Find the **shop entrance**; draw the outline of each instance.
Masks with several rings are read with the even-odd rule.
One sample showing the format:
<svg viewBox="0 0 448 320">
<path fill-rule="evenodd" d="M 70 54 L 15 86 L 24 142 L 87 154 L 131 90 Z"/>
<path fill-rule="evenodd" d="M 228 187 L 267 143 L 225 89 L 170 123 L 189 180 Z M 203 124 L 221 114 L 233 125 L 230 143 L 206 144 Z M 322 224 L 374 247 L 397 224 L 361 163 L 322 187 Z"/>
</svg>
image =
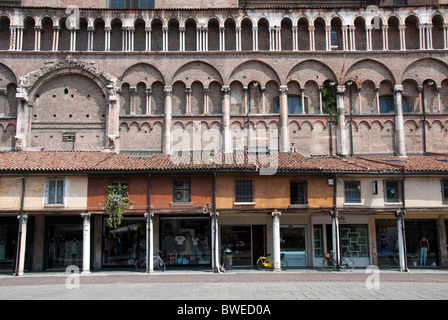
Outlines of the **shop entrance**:
<svg viewBox="0 0 448 320">
<path fill-rule="evenodd" d="M 428 266 L 436 266 L 439 264 L 438 257 L 437 225 L 436 220 L 426 219 L 405 219 L 405 229 L 407 265 L 407 267 Z M 376 219 L 376 233 L 377 247 L 378 265 L 385 267 L 389 266 L 394 267 L 399 265 L 398 250 L 398 240 L 397 219 Z M 421 244 L 424 237 L 428 247 L 424 252 L 421 248 Z"/>
<path fill-rule="evenodd" d="M 187 266 L 196 265 L 206 266 L 211 264 L 211 234 L 210 230 L 211 226 L 210 218 L 206 217 L 196 217 L 174 216 L 172 217 L 160 217 L 160 249 L 165 257 L 167 266 Z"/>
<path fill-rule="evenodd" d="M 80 217 L 47 217 L 46 222 L 45 261 L 45 269 L 61 270 L 66 268 L 70 265 L 74 265 L 81 268 L 82 264 L 83 234 L 83 225 Z"/>
<path fill-rule="evenodd" d="M 306 254 L 306 226 L 288 225 L 282 225 L 280 228 L 280 247 L 281 253 L 285 254 L 285 258 L 289 266 L 294 267 L 307 265 Z"/>
<path fill-rule="evenodd" d="M 266 254 L 265 250 L 266 236 L 266 226 L 262 225 L 250 225 L 248 226 L 221 226 L 220 231 L 221 241 L 220 254 L 228 248 L 232 251 L 233 259 L 231 264 L 235 267 L 250 267 L 256 264 L 257 259 L 262 255 Z"/>
</svg>

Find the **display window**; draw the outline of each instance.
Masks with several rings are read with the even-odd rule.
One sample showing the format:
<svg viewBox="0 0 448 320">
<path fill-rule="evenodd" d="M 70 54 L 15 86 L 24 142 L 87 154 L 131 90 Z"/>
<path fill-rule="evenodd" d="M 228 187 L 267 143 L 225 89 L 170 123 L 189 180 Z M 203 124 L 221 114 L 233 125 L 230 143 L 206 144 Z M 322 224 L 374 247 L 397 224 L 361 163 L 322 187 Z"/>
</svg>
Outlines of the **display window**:
<svg viewBox="0 0 448 320">
<path fill-rule="evenodd" d="M 145 218 L 141 218 L 123 217 L 120 226 L 116 229 L 108 227 L 107 222 L 107 218 L 104 219 L 103 224 L 103 266 L 111 266 L 120 267 L 133 266 L 138 259 L 146 257 L 146 222 Z"/>
<path fill-rule="evenodd" d="M 211 247 L 210 218 L 206 217 L 183 217 L 177 216 L 175 217 L 160 217 L 160 248 L 166 261 L 167 265 L 211 265 Z"/>
<path fill-rule="evenodd" d="M 280 226 L 280 247 L 281 253 L 285 254 L 285 258 L 289 266 L 306 266 L 306 226 L 297 226 L 290 225 L 286 226 Z"/>
<path fill-rule="evenodd" d="M 405 219 L 406 258 L 408 267 L 426 266 L 438 266 L 438 261 L 437 252 L 438 252 L 437 229 L 436 220 L 426 219 Z M 378 219 L 376 222 L 376 234 L 377 246 L 378 266 L 399 266 L 397 219 Z"/>
<path fill-rule="evenodd" d="M 53 219 L 47 224 L 46 231 L 47 242 L 46 251 L 46 269 L 64 269 L 70 265 L 74 265 L 80 267 L 82 266 L 83 234 L 83 226 L 81 222 L 77 223 L 73 220 L 62 220 L 58 221 Z"/>
<path fill-rule="evenodd" d="M 5 271 L 12 271 L 15 261 L 16 248 L 18 233 L 17 219 L 15 219 L 15 224 L 9 219 L 0 225 L 0 270 Z"/>
<path fill-rule="evenodd" d="M 266 249 L 266 226 L 262 225 L 250 225 L 246 226 L 220 226 L 220 254 L 222 255 L 226 249 L 230 249 L 232 252 L 232 266 L 237 267 L 246 267 L 256 265 L 256 262 L 260 256 L 264 256 L 267 254 Z"/>
<path fill-rule="evenodd" d="M 367 225 L 363 224 L 349 224 L 345 225 L 340 225 L 340 241 L 341 251 L 342 255 L 347 257 L 356 258 L 369 257 L 368 234 L 368 229 Z"/>
</svg>

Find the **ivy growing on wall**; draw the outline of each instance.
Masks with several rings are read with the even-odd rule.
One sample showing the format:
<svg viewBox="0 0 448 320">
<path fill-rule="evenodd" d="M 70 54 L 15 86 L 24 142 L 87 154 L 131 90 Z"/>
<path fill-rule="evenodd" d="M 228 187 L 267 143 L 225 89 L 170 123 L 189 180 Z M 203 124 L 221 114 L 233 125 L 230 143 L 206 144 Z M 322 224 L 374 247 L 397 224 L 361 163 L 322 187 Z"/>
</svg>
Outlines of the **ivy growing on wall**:
<svg viewBox="0 0 448 320">
<path fill-rule="evenodd" d="M 130 199 L 129 198 L 127 185 L 112 184 L 108 186 L 108 192 L 107 196 L 105 200 L 105 212 L 109 215 L 107 223 L 110 228 L 117 228 L 120 226 L 123 215 L 127 207 L 131 205 Z"/>
</svg>

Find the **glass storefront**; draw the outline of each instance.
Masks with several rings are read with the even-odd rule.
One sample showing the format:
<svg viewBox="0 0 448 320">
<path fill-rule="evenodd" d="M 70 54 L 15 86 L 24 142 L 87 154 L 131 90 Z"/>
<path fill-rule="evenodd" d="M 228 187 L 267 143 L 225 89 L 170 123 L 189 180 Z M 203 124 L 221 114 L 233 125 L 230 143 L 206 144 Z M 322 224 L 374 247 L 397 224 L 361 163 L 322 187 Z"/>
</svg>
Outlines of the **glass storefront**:
<svg viewBox="0 0 448 320">
<path fill-rule="evenodd" d="M 427 219 L 405 219 L 405 227 L 406 249 L 407 263 L 408 267 L 423 266 L 434 266 L 438 265 L 438 259 L 437 254 L 438 250 L 437 231 L 437 227 L 436 220 Z M 398 232 L 396 219 L 378 219 L 376 222 L 376 234 L 377 246 L 378 266 L 399 266 L 398 249 Z M 427 248 L 422 250 L 422 240 L 426 242 Z"/>
<path fill-rule="evenodd" d="M 211 223 L 209 217 L 177 217 L 160 217 L 160 248 L 168 265 L 211 265 L 211 234 L 210 229 Z"/>
<path fill-rule="evenodd" d="M 370 256 L 369 225 L 364 223 L 355 223 L 361 220 L 356 217 L 347 222 L 356 222 L 354 223 L 347 223 L 346 218 L 339 220 L 339 242 L 341 255 L 352 258 L 357 267 L 371 265 Z M 328 223 L 323 224 L 313 224 L 313 256 L 314 254 L 313 265 L 316 267 L 320 267 L 324 253 L 330 253 L 333 249 L 333 241 L 332 224 Z"/>
<path fill-rule="evenodd" d="M 307 263 L 306 258 L 306 230 L 305 226 L 296 226 L 291 225 L 287 226 L 280 226 L 280 247 L 281 253 L 285 254 L 285 258 L 289 266 L 306 266 Z"/>
<path fill-rule="evenodd" d="M 220 226 L 220 254 L 222 255 L 223 251 L 229 248 L 232 252 L 232 265 L 235 267 L 249 267 L 255 265 L 259 257 L 266 254 L 266 226 L 262 225 L 249 225 L 245 226 Z"/>
<path fill-rule="evenodd" d="M 2 223 L 0 225 L 0 271 L 11 271 L 14 267 L 18 235 L 18 227 L 17 218 L 11 218 L 13 219 L 5 218 L 7 219 L 2 219 Z"/>
<path fill-rule="evenodd" d="M 66 219 L 48 218 L 48 222 L 46 226 L 46 269 L 64 269 L 70 265 L 82 266 L 83 234 L 83 227 L 81 219 L 70 218 Z"/>
<path fill-rule="evenodd" d="M 145 257 L 146 253 L 146 222 L 145 218 L 139 217 L 127 217 L 122 219 L 121 225 L 116 229 L 108 228 L 106 218 L 103 220 L 103 266 L 114 266 L 118 267 L 133 266 L 136 260 Z"/>
</svg>

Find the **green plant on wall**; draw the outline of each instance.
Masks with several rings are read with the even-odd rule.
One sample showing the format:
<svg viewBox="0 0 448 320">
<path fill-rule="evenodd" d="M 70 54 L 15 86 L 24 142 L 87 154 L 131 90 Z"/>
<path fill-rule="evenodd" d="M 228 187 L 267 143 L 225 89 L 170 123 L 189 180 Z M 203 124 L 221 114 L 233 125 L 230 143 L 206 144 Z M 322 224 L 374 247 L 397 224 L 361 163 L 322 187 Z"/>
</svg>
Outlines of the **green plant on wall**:
<svg viewBox="0 0 448 320">
<path fill-rule="evenodd" d="M 128 189 L 126 185 L 112 184 L 108 186 L 108 192 L 107 196 L 105 200 L 105 211 L 109 216 L 107 222 L 108 226 L 115 229 L 119 227 L 121 223 L 122 217 L 127 207 L 129 207 L 131 204 L 128 193 Z"/>
<path fill-rule="evenodd" d="M 336 98 L 334 92 L 331 88 L 327 82 L 322 89 L 322 99 L 324 103 L 323 110 L 324 113 L 330 113 L 337 114 L 337 103 Z"/>
</svg>

